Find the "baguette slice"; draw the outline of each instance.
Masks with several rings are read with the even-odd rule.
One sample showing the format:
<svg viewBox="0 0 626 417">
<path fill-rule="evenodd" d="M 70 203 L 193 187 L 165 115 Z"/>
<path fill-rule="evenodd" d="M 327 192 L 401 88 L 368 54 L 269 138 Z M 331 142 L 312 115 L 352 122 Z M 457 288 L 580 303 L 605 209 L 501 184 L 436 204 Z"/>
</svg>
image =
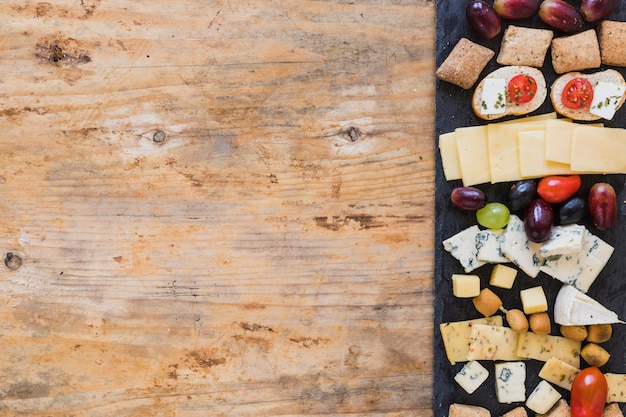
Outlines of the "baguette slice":
<svg viewBox="0 0 626 417">
<path fill-rule="evenodd" d="M 506 66 L 495 70 L 486 76 L 475 89 L 472 100 L 472 107 L 476 115 L 485 120 L 492 120 L 501 118 L 510 115 L 523 115 L 533 112 L 541 106 L 547 97 L 547 90 L 545 78 L 540 70 L 536 68 L 525 66 Z M 513 102 L 506 92 L 506 104 L 504 113 L 492 114 L 481 114 L 481 108 L 482 96 L 485 79 L 493 78 L 496 79 L 504 79 L 507 87 L 510 80 L 520 74 L 524 74 L 532 77 L 537 82 L 537 91 L 533 99 L 526 103 L 520 104 Z"/>
<path fill-rule="evenodd" d="M 601 119 L 601 117 L 590 112 L 589 107 L 578 109 L 571 109 L 562 104 L 561 97 L 564 89 L 568 82 L 575 78 L 586 78 L 595 86 L 597 82 L 601 81 L 613 84 L 620 85 L 626 89 L 626 82 L 620 73 L 612 69 L 607 70 L 589 74 L 585 74 L 580 72 L 572 72 L 559 76 L 552 85 L 550 93 L 550 98 L 555 111 L 559 114 L 567 118 L 580 121 L 592 121 Z M 625 94 L 617 107 L 618 110 L 626 99 Z"/>
</svg>

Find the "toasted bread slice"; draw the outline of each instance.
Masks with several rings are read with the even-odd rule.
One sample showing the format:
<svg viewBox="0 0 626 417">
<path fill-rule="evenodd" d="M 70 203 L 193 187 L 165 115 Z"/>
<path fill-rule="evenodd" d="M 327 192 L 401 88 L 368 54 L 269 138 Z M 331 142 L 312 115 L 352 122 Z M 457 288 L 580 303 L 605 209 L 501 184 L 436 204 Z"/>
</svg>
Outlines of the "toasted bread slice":
<svg viewBox="0 0 626 417">
<path fill-rule="evenodd" d="M 533 112 L 541 106 L 547 97 L 547 90 L 545 78 L 540 70 L 536 68 L 525 66 L 506 66 L 495 70 L 486 76 L 475 89 L 472 100 L 472 107 L 476 115 L 485 120 L 492 120 L 501 118 L 510 115 L 523 115 Z M 525 103 L 517 103 L 512 100 L 505 90 L 505 108 L 503 112 L 495 114 L 484 114 L 482 105 L 483 101 L 483 89 L 485 85 L 485 80 L 490 79 L 503 79 L 505 87 L 508 86 L 510 80 L 521 74 L 528 75 L 534 79 L 537 85 L 537 91 L 531 100 Z"/>
<path fill-rule="evenodd" d="M 555 111 L 566 118 L 582 121 L 592 121 L 601 119 L 601 117 L 590 112 L 590 106 L 579 109 L 571 109 L 563 104 L 561 98 L 565 87 L 570 80 L 577 78 L 584 78 L 590 81 L 594 88 L 598 81 L 619 85 L 623 88 L 626 88 L 626 82 L 620 73 L 612 69 L 589 74 L 585 74 L 580 72 L 571 72 L 558 77 L 552 85 L 550 93 L 551 101 Z M 626 93 L 622 98 L 617 107 L 619 109 L 626 98 Z"/>
</svg>

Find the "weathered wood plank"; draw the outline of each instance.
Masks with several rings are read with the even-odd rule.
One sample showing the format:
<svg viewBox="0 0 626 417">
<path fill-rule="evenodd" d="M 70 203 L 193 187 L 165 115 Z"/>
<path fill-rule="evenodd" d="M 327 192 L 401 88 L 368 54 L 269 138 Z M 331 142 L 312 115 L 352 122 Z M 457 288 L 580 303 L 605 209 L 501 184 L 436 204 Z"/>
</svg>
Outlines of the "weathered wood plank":
<svg viewBox="0 0 626 417">
<path fill-rule="evenodd" d="M 298 1 L 195 2 L 66 0 L 54 2 L 3 2 L 0 9 L 0 113 L 0 255 L 14 254 L 24 261 L 18 269 L 0 269 L 0 415 L 58 416 L 353 415 L 393 417 L 431 413 L 434 141 L 434 3 L 428 0 Z"/>
</svg>

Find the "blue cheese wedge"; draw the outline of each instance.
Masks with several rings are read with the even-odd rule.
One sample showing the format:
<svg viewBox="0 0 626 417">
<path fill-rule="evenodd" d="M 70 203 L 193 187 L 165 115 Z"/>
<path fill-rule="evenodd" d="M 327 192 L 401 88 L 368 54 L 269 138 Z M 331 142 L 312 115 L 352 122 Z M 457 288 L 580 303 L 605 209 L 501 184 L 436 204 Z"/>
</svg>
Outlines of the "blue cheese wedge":
<svg viewBox="0 0 626 417">
<path fill-rule="evenodd" d="M 545 362 L 554 357 L 559 359 L 575 367 L 580 368 L 580 360 L 581 342 L 572 340 L 561 336 L 551 335 L 542 335 L 529 332 L 519 334 L 517 350 L 516 353 L 520 358 L 533 359 Z"/>
<path fill-rule="evenodd" d="M 486 78 L 483 82 L 483 86 L 479 110 L 481 114 L 486 115 L 501 114 L 506 111 L 506 80 L 494 78 Z"/>
<path fill-rule="evenodd" d="M 511 329 L 512 328 L 479 324 L 472 326 L 469 340 L 470 342 L 467 360 L 497 360 L 508 361 L 522 359 L 517 355 L 518 339 L 518 334 Z"/>
<path fill-rule="evenodd" d="M 554 320 L 557 324 L 570 326 L 573 325 L 585 325 L 602 324 L 623 323 L 615 312 L 611 311 L 595 300 L 577 289 L 571 285 L 563 285 L 557 295 L 554 306 Z"/>
<path fill-rule="evenodd" d="M 558 256 L 554 256 L 547 258 L 541 267 L 541 271 L 566 284 L 571 284 L 579 290 L 586 293 L 590 287 L 603 269 L 613 253 L 614 248 L 604 241 L 590 232 L 585 228 L 582 237 L 582 246 L 579 252 Z"/>
<path fill-rule="evenodd" d="M 537 276 L 543 263 L 543 259 L 539 251 L 541 244 L 530 241 L 527 237 L 524 228 L 524 223 L 517 215 L 511 215 L 507 226 L 501 238 L 501 249 L 503 254 L 528 275 L 533 278 Z"/>
<path fill-rule="evenodd" d="M 470 361 L 455 375 L 454 379 L 469 395 L 476 391 L 489 376 L 488 370 L 477 361 Z"/>
<path fill-rule="evenodd" d="M 539 382 L 526 401 L 525 405 L 537 414 L 546 414 L 561 398 L 561 394 L 547 382 L 544 380 Z"/>
<path fill-rule="evenodd" d="M 522 402 L 526 400 L 526 391 L 525 387 L 526 375 L 526 366 L 524 362 L 518 361 L 516 362 L 503 362 L 495 364 L 496 395 L 499 403 L 505 403 Z"/>
<path fill-rule="evenodd" d="M 476 225 L 469 227 L 449 238 L 443 241 L 443 245 L 444 249 L 460 262 L 466 272 L 470 272 L 486 263 L 481 261 L 477 260 L 476 235 L 480 232 L 480 228 Z"/>
<path fill-rule="evenodd" d="M 458 362 L 466 362 L 469 350 L 471 331 L 473 326 L 479 324 L 491 325 L 501 327 L 504 323 L 501 315 L 489 317 L 453 322 L 441 323 L 439 327 L 447 357 L 452 365 Z"/>
<path fill-rule="evenodd" d="M 620 85 L 599 81 L 593 89 L 593 99 L 589 111 L 593 114 L 608 120 L 610 120 L 614 117 L 615 113 L 619 107 L 626 90 Z"/>
<path fill-rule="evenodd" d="M 502 229 L 490 229 L 479 232 L 476 236 L 477 259 L 480 261 L 490 263 L 507 263 L 511 261 L 502 253 L 501 246 L 501 240 L 504 230 Z"/>
<path fill-rule="evenodd" d="M 578 368 L 570 364 L 555 357 L 550 357 L 544 364 L 539 373 L 539 377 L 551 383 L 567 390 L 571 390 L 572 384 L 575 377 L 580 371 Z"/>
<path fill-rule="evenodd" d="M 555 256 L 559 256 L 571 254 L 576 254 L 581 251 L 583 244 L 583 236 L 586 229 L 581 225 L 571 224 L 573 225 L 557 226 L 553 227 L 549 238 L 545 243 L 544 241 L 539 249 L 540 255 L 545 259 Z"/>
</svg>

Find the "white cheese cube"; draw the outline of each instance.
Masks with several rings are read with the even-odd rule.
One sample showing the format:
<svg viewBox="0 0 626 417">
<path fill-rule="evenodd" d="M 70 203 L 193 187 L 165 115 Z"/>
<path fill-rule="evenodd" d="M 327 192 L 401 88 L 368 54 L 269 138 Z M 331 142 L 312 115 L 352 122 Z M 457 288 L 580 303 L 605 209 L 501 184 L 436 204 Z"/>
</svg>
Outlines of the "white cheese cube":
<svg viewBox="0 0 626 417">
<path fill-rule="evenodd" d="M 602 324 L 623 323 L 615 312 L 608 309 L 595 300 L 575 288 L 571 285 L 563 285 L 557 295 L 554 306 L 554 320 L 557 324 L 566 325 L 581 325 Z"/>
<path fill-rule="evenodd" d="M 518 343 L 518 334 L 508 327 L 503 327 L 477 324 L 472 327 L 469 339 L 470 343 L 467 360 L 500 360 L 507 361 L 520 359 L 517 353 Z"/>
<path fill-rule="evenodd" d="M 612 119 L 620 104 L 625 92 L 624 88 L 621 86 L 616 84 L 599 81 L 594 88 L 593 93 L 593 99 L 589 111 L 593 114 L 608 120 Z"/>
<path fill-rule="evenodd" d="M 467 393 L 471 394 L 479 388 L 488 377 L 489 373 L 478 361 L 470 361 L 455 375 L 454 379 Z"/>
<path fill-rule="evenodd" d="M 476 225 L 469 227 L 449 238 L 443 241 L 443 248 L 461 263 L 466 273 L 471 271 L 485 264 L 485 262 L 478 261 L 477 257 L 476 240 L 476 235 L 480 232 L 480 228 Z"/>
<path fill-rule="evenodd" d="M 516 265 L 529 276 L 533 278 L 537 276 L 543 263 L 543 259 L 539 252 L 541 244 L 530 241 L 526 235 L 523 222 L 517 215 L 510 215 L 509 222 L 501 238 L 501 245 L 502 253 L 506 256 Z"/>
<path fill-rule="evenodd" d="M 490 317 L 461 321 L 445 323 L 441 323 L 439 327 L 447 357 L 451 364 L 458 362 L 463 362 L 467 361 L 470 344 L 470 339 L 472 327 L 477 324 L 483 324 L 497 326 L 503 326 L 503 317 L 498 315 Z"/>
<path fill-rule="evenodd" d="M 544 312 L 548 310 L 548 306 L 547 301 L 544 290 L 541 286 L 538 286 L 526 289 L 520 291 L 520 296 L 523 307 L 524 313 L 528 315 L 541 312 Z"/>
<path fill-rule="evenodd" d="M 577 254 L 582 250 L 583 236 L 586 229 L 581 225 L 571 224 L 573 225 L 558 226 L 554 226 L 551 231 L 551 234 L 547 241 L 543 242 L 539 250 L 540 253 L 543 258 L 548 258 L 554 256 L 558 256 L 570 254 Z"/>
<path fill-rule="evenodd" d="M 526 366 L 524 362 L 518 361 L 520 362 L 504 362 L 495 364 L 496 393 L 498 402 L 505 403 L 522 402 L 526 400 L 525 379 L 526 381 Z"/>
<path fill-rule="evenodd" d="M 508 266 L 500 264 L 496 264 L 493 269 L 490 278 L 490 285 L 496 287 L 509 289 L 513 286 L 515 279 L 517 275 L 517 270 Z"/>
<path fill-rule="evenodd" d="M 458 298 L 470 298 L 478 296 L 480 292 L 480 279 L 478 275 L 453 274 L 452 277 L 453 291 L 453 295 Z"/>
<path fill-rule="evenodd" d="M 564 389 L 570 390 L 574 379 L 580 370 L 570 364 L 555 357 L 550 357 L 544 364 L 539 373 L 539 377 Z"/>
<path fill-rule="evenodd" d="M 506 109 L 506 82 L 504 79 L 486 78 L 483 82 L 483 88 L 480 101 L 480 106 L 479 110 L 481 114 L 487 115 L 504 113 Z"/>
<path fill-rule="evenodd" d="M 538 414 L 545 414 L 558 402 L 561 397 L 560 393 L 546 381 L 540 381 L 539 383 L 529 396 L 525 404 L 530 409 Z"/>
<path fill-rule="evenodd" d="M 516 353 L 520 358 L 533 359 L 546 362 L 553 356 L 575 367 L 580 367 L 580 360 L 581 342 L 554 335 L 542 335 L 530 332 L 519 334 L 517 350 Z"/>
<path fill-rule="evenodd" d="M 511 261 L 502 253 L 501 246 L 501 240 L 504 230 L 500 229 L 495 230 L 490 229 L 479 232 L 476 236 L 477 260 L 489 263 L 506 263 Z"/>
</svg>

